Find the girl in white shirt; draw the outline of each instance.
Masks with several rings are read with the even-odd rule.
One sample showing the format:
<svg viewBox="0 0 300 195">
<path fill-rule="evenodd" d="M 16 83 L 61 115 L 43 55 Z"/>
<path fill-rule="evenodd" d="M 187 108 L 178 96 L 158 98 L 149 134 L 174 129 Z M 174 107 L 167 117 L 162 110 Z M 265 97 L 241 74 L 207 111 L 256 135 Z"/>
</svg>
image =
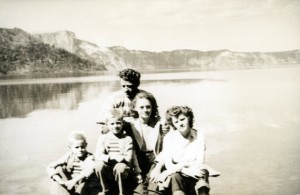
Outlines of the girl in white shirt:
<svg viewBox="0 0 300 195">
<path fill-rule="evenodd" d="M 175 130 L 168 133 L 164 139 L 163 146 L 163 152 L 162 152 L 166 170 L 161 173 L 159 177 L 159 181 L 166 181 L 166 179 L 170 179 L 170 187 L 173 195 L 185 195 L 208 194 L 209 192 L 208 176 L 210 168 L 204 164 L 205 150 L 205 143 L 204 136 L 200 134 L 197 130 L 193 129 L 194 116 L 191 108 L 184 106 L 175 106 L 167 110 L 166 117 Z"/>
</svg>

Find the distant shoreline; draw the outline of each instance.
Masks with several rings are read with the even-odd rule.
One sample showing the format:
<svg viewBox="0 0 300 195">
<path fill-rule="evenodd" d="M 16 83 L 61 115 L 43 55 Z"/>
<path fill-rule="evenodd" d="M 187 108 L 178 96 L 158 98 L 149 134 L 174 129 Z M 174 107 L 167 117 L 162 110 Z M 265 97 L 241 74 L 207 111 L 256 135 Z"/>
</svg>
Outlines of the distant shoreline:
<svg viewBox="0 0 300 195">
<path fill-rule="evenodd" d="M 118 79 L 117 75 L 118 69 L 113 71 L 107 71 L 87 72 L 77 73 L 79 72 L 70 73 L 66 73 L 40 74 L 16 75 L 18 74 L 12 75 L 0 75 L 0 85 L 9 85 L 32 84 L 58 83 L 90 82 L 107 81 L 117 81 Z M 300 64 L 286 64 L 284 65 L 271 65 L 244 67 L 234 68 L 202 69 L 204 68 L 198 69 L 170 69 L 148 70 L 139 70 L 142 74 L 142 80 L 155 80 L 158 78 L 151 78 L 152 74 L 161 73 L 171 73 L 194 72 L 204 72 L 225 71 L 244 70 L 259 69 L 282 68 L 290 68 L 299 67 Z M 158 80 L 162 80 L 165 78 L 161 78 Z"/>
</svg>

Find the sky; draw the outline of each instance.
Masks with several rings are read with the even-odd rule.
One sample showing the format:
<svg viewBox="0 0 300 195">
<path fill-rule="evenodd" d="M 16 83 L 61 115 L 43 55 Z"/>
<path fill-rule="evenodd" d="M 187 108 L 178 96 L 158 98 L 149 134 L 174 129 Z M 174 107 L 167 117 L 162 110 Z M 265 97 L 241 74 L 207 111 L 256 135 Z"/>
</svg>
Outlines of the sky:
<svg viewBox="0 0 300 195">
<path fill-rule="evenodd" d="M 300 0 L 0 0 L 0 28 L 20 28 L 29 33 L 46 33 L 66 30 L 74 32 L 77 38 L 83 40 L 91 42 L 103 47 L 120 46 L 135 50 L 160 51 L 169 51 L 179 49 L 189 49 L 205 51 L 225 49 L 248 52 L 255 51 L 284 51 L 300 49 Z"/>
</svg>

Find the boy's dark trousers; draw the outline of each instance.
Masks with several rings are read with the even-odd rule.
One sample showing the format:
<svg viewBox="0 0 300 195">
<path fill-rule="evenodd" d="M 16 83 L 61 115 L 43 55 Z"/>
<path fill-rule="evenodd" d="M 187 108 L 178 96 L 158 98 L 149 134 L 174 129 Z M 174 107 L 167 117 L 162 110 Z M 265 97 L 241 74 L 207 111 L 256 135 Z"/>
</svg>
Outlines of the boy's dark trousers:
<svg viewBox="0 0 300 195">
<path fill-rule="evenodd" d="M 119 195 L 123 195 L 124 194 L 124 190 L 123 181 L 128 175 L 130 169 L 127 164 L 121 162 L 121 163 L 112 162 L 104 163 L 103 161 L 100 161 L 96 162 L 95 170 L 96 174 L 100 181 L 100 184 L 102 188 L 102 192 L 107 193 L 111 190 L 112 190 L 112 185 L 113 183 L 117 184 L 119 191 Z"/>
</svg>

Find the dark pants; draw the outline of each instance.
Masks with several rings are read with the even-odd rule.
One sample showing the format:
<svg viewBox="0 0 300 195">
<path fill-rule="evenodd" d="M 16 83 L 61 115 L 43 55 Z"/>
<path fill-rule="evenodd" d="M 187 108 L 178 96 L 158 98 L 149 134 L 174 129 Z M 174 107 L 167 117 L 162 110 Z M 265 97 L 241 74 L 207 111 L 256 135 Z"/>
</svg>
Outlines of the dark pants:
<svg viewBox="0 0 300 195">
<path fill-rule="evenodd" d="M 153 183 L 149 181 L 151 172 L 155 166 L 154 159 L 155 161 L 155 156 L 153 152 L 143 152 L 141 151 L 137 153 L 137 157 L 138 159 L 139 165 L 142 171 L 143 183 L 137 185 L 133 192 L 134 195 L 143 195 L 141 194 L 155 195 L 162 194 L 162 192 L 160 192 L 159 193 L 157 184 Z"/>
<path fill-rule="evenodd" d="M 117 184 L 119 193 L 121 195 L 125 194 L 124 189 L 123 181 L 126 177 L 127 178 L 130 168 L 124 163 L 108 164 L 101 161 L 100 162 L 96 162 L 95 170 L 96 174 L 100 180 L 100 183 L 102 188 L 102 192 L 108 193 L 108 192 L 112 190 L 113 186 L 113 184 Z"/>
<path fill-rule="evenodd" d="M 192 177 L 184 175 L 185 174 L 179 173 L 175 173 L 171 175 L 171 184 L 170 188 L 172 192 L 172 194 L 177 191 L 179 191 L 183 192 L 187 195 L 195 195 L 202 194 L 200 195 L 208 194 L 209 192 L 208 172 L 205 170 L 203 170 L 204 174 L 204 177 L 202 178 L 196 179 Z"/>
<path fill-rule="evenodd" d="M 159 191 L 158 189 L 158 185 L 155 183 L 149 182 L 149 178 L 142 182 L 144 183 L 138 184 L 137 185 L 134 189 L 132 194 L 135 195 L 145 195 L 143 194 L 152 195 L 162 195 L 166 193 L 163 191 Z"/>
</svg>

